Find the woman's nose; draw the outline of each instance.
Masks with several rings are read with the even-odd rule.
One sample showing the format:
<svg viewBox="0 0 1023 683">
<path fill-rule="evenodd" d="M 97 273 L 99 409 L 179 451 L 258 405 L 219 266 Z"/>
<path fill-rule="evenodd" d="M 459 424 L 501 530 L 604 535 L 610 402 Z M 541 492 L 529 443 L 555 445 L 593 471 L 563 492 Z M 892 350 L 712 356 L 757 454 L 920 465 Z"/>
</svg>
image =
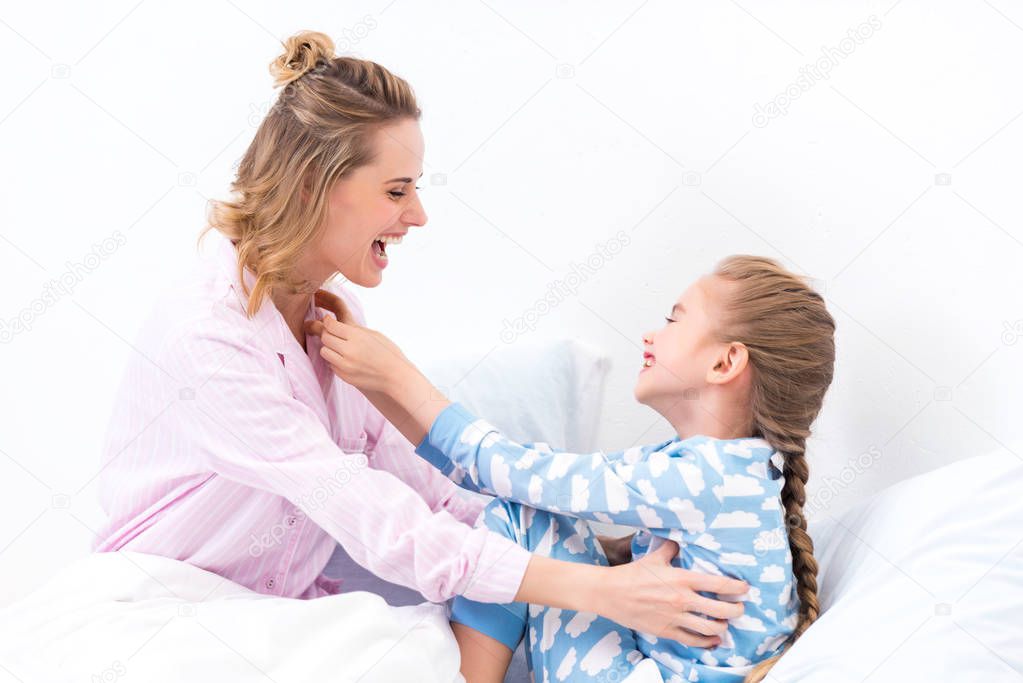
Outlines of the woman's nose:
<svg viewBox="0 0 1023 683">
<path fill-rule="evenodd" d="M 406 225 L 423 226 L 427 221 L 427 215 L 417 194 L 411 202 L 402 216 L 402 220 Z"/>
<path fill-rule="evenodd" d="M 643 335 L 642 340 L 645 346 L 646 345 L 652 344 L 653 338 L 653 334 L 648 332 Z"/>
</svg>

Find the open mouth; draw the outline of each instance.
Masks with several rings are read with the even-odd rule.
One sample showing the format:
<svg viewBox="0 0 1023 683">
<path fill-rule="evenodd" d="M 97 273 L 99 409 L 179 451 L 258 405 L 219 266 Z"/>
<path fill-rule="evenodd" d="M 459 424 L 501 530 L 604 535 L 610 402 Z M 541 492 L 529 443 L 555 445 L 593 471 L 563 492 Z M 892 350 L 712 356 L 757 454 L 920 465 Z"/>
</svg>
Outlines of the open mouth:
<svg viewBox="0 0 1023 683">
<path fill-rule="evenodd" d="M 643 362 L 643 368 L 649 368 L 655 364 L 655 357 L 651 354 L 647 352 L 644 352 L 643 357 L 644 361 Z"/>
<path fill-rule="evenodd" d="M 372 245 L 372 249 L 375 256 L 382 262 L 386 262 L 388 258 L 386 251 L 388 244 L 401 244 L 404 235 L 383 235 L 374 240 Z"/>
</svg>

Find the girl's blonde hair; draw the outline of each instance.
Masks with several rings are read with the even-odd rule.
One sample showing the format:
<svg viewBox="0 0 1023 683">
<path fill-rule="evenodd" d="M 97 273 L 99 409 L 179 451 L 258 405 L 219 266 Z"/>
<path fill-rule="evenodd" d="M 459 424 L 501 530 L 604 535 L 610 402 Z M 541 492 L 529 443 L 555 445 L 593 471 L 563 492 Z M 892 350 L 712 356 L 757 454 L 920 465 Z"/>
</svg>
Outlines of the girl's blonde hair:
<svg viewBox="0 0 1023 683">
<path fill-rule="evenodd" d="M 817 564 L 803 511 L 809 470 L 805 454 L 806 442 L 832 380 L 835 355 L 834 333 L 835 323 L 825 306 L 823 298 L 800 277 L 786 270 L 771 258 L 744 255 L 726 257 L 718 264 L 713 274 L 731 284 L 723 302 L 723 316 L 715 332 L 720 342 L 741 342 L 747 347 L 752 374 L 750 403 L 754 435 L 762 437 L 784 456 L 784 484 L 781 494 L 799 601 L 799 619 L 788 643 L 799 638 L 819 615 L 817 592 Z M 747 676 L 744 683 L 761 682 L 781 655 L 776 655 L 757 664 Z"/>
<path fill-rule="evenodd" d="M 324 33 L 303 30 L 284 41 L 284 52 L 269 64 L 275 87 L 283 86 L 276 101 L 261 124 L 240 163 L 231 188 L 236 197 L 230 201 L 212 200 L 208 224 L 199 235 L 199 241 L 213 227 L 238 244 L 238 273 L 249 300 L 246 313 L 251 318 L 258 310 L 264 298 L 283 286 L 293 293 L 321 285 L 293 279 L 292 270 L 303 249 L 318 236 L 327 214 L 327 193 L 338 179 L 372 160 L 371 136 L 380 126 L 407 118 L 418 120 L 421 114 L 409 84 L 374 62 L 348 57 L 334 57 L 334 42 Z M 248 293 L 242 274 L 246 265 L 257 275 L 253 290 Z"/>
</svg>

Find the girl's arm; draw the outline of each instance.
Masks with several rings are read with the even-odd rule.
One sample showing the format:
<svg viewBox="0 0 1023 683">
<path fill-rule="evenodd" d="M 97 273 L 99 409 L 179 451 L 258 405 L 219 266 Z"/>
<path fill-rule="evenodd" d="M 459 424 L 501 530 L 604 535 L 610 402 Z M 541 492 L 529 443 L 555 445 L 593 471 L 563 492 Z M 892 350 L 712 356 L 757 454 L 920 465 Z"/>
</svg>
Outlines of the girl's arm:
<svg viewBox="0 0 1023 683">
<path fill-rule="evenodd" d="M 458 483 L 467 483 L 469 478 L 460 476 L 452 464 L 450 473 L 440 471 L 415 453 L 415 448 L 383 415 L 373 404 L 366 406 L 366 414 L 363 428 L 367 435 L 365 452 L 369 459 L 369 466 L 392 473 L 420 494 L 433 512 L 446 511 L 460 521 L 470 525 L 474 524 L 487 501 L 483 496 L 468 495 L 463 491 L 471 486 L 460 487 Z M 358 395 L 352 398 L 363 398 Z"/>
<path fill-rule="evenodd" d="M 686 453 L 684 457 L 670 457 L 665 453 L 644 453 L 638 448 L 609 455 L 599 452 L 590 454 L 556 453 L 538 445 L 535 449 L 509 440 L 484 420 L 479 420 L 460 405 L 450 403 L 406 357 L 392 341 L 377 331 L 328 318 L 309 324 L 309 331 L 320 334 L 323 344 L 320 352 L 341 378 L 363 391 L 371 401 L 386 397 L 377 408 L 414 444 L 419 444 L 416 452 L 446 473 L 454 463 L 478 490 L 538 508 L 607 523 L 666 530 L 682 528 L 697 534 L 705 531 L 721 508 L 726 473 L 716 453 Z"/>
</svg>

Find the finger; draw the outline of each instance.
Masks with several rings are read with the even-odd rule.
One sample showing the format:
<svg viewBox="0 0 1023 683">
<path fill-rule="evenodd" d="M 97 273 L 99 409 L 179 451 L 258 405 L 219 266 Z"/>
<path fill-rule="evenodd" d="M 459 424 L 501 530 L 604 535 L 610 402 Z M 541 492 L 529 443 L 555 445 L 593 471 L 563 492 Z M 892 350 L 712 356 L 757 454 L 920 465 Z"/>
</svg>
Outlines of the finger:
<svg viewBox="0 0 1023 683">
<path fill-rule="evenodd" d="M 347 340 L 344 339 L 333 334 L 326 330 L 321 336 L 321 342 L 324 347 L 330 349 L 342 357 L 345 356 Z"/>
<path fill-rule="evenodd" d="M 333 293 L 322 289 L 318 289 L 315 294 L 315 302 L 317 306 L 333 313 L 336 319 L 340 322 L 350 324 L 354 323 L 354 319 L 345 303 L 340 297 Z"/>
<path fill-rule="evenodd" d="M 721 619 L 731 619 L 739 617 L 744 613 L 744 605 L 739 603 L 715 600 L 697 595 L 693 597 L 691 604 L 691 611 L 699 612 L 708 616 Z"/>
<path fill-rule="evenodd" d="M 668 636 L 688 646 L 709 649 L 720 645 L 721 639 L 717 637 L 701 635 L 692 633 L 681 628 L 677 628 Z"/>
<path fill-rule="evenodd" d="M 304 322 L 304 330 L 309 335 L 315 335 L 320 337 L 322 342 L 326 344 L 329 339 L 346 341 L 345 328 L 334 321 L 334 319 L 331 315 L 327 315 L 321 320 L 308 320 Z"/>
<path fill-rule="evenodd" d="M 307 320 L 304 324 L 304 330 L 308 335 L 319 336 L 323 334 L 325 328 L 322 322 L 318 320 Z"/>
<path fill-rule="evenodd" d="M 652 558 L 657 561 L 663 563 L 669 563 L 671 559 L 677 556 L 679 549 L 678 543 L 668 540 L 663 543 L 655 550 L 647 554 L 647 557 Z"/>
<path fill-rule="evenodd" d="M 727 629 L 729 624 L 725 621 L 719 621 L 704 618 L 691 613 L 684 613 L 678 621 L 678 625 L 695 633 L 711 636 L 721 636 Z"/>
<path fill-rule="evenodd" d="M 698 590 L 728 595 L 742 595 L 749 591 L 749 584 L 740 580 L 727 577 L 707 574 L 699 574 L 688 581 L 690 587 L 694 590 Z"/>
<path fill-rule="evenodd" d="M 321 357 L 329 363 L 335 369 L 339 368 L 343 358 L 340 353 L 325 345 L 321 347 L 320 352 Z"/>
<path fill-rule="evenodd" d="M 350 337 L 352 326 L 339 322 L 329 315 L 325 315 L 321 322 L 324 326 L 324 329 L 331 335 L 346 340 Z"/>
</svg>

